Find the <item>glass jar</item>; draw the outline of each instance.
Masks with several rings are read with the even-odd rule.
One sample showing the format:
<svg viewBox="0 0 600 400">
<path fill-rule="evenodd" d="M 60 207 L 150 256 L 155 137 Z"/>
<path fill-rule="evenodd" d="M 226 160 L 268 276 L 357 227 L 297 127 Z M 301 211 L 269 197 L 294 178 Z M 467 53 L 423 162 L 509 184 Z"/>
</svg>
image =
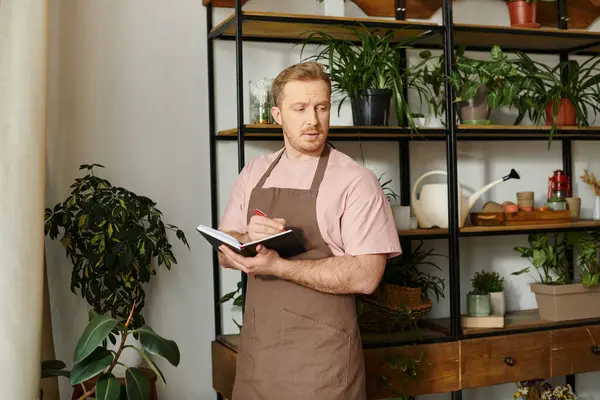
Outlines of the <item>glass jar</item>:
<svg viewBox="0 0 600 400">
<path fill-rule="evenodd" d="M 264 78 L 259 80 L 249 82 L 250 105 L 249 103 L 250 111 L 250 120 L 252 124 L 273 124 L 274 122 L 271 112 L 271 109 L 274 104 L 272 97 L 272 87 L 273 79 Z"/>
</svg>

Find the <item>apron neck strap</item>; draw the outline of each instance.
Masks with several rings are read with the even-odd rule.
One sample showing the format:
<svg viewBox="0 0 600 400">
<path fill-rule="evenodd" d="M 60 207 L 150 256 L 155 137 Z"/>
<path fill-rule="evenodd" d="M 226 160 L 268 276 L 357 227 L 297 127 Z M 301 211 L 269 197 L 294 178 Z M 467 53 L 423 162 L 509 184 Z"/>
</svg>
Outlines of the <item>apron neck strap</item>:
<svg viewBox="0 0 600 400">
<path fill-rule="evenodd" d="M 310 190 L 315 192 L 319 188 L 324 176 L 326 170 L 330 152 L 329 144 L 325 143 L 324 148 L 320 156 L 316 171 L 313 180 Z"/>
<path fill-rule="evenodd" d="M 329 146 L 326 142 L 324 148 L 320 155 L 319 160 L 317 167 L 310 190 L 314 191 L 318 189 L 323 179 L 326 169 L 330 152 Z M 278 155 L 258 182 L 256 187 L 262 188 L 273 170 L 285 152 L 285 147 Z"/>
</svg>

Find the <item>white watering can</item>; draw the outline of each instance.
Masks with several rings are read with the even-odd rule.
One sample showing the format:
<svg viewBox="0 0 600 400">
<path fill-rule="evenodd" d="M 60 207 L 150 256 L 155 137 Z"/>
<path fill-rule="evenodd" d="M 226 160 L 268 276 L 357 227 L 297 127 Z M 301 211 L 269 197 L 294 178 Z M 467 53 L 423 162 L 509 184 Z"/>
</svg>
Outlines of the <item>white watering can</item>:
<svg viewBox="0 0 600 400">
<path fill-rule="evenodd" d="M 438 174 L 447 175 L 446 171 L 431 171 L 422 175 L 416 182 L 412 189 L 411 204 L 419 226 L 421 228 L 429 228 L 433 227 L 448 228 L 448 185 L 444 183 L 442 184 L 424 184 L 420 193 L 419 200 L 417 200 L 416 192 L 422 180 L 431 175 Z M 520 175 L 512 168 L 510 174 L 487 185 L 476 192 L 468 198 L 464 197 L 460 185 L 458 185 L 459 217 L 459 227 L 463 227 L 471 209 L 480 196 L 496 185 L 510 179 L 520 179 Z"/>
</svg>

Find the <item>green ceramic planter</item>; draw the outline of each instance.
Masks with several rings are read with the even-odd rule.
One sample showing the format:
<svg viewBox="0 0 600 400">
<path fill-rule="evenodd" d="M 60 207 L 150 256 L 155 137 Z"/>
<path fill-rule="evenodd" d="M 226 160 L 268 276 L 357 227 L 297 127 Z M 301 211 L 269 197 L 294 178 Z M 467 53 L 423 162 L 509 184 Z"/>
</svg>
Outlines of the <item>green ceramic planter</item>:
<svg viewBox="0 0 600 400">
<path fill-rule="evenodd" d="M 467 309 L 469 316 L 477 317 L 481 317 L 490 315 L 491 311 L 491 299 L 489 294 L 481 295 L 477 295 L 467 294 Z"/>
</svg>

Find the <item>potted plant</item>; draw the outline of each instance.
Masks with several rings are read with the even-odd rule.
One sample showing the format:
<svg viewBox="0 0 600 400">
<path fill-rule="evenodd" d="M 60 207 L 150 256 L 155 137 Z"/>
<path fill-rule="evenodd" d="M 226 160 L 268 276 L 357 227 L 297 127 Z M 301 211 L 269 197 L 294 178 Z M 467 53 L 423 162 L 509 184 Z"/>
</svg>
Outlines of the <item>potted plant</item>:
<svg viewBox="0 0 600 400">
<path fill-rule="evenodd" d="M 174 341 L 161 337 L 149 326 L 144 325 L 134 329 L 131 325 L 134 308 L 132 307 L 129 318 L 124 323 L 108 316 L 97 314 L 91 309 L 88 324 L 81 335 L 73 352 L 72 369 L 67 371 L 65 362 L 58 360 L 44 360 L 41 365 L 41 378 L 60 376 L 68 378 L 71 386 L 80 387 L 83 394 L 77 398 L 116 399 L 136 400 L 141 399 L 150 399 L 151 387 L 151 379 L 158 379 L 166 386 L 166 381 L 163 373 L 154 361 L 152 356 L 159 356 L 177 368 L 180 361 L 180 352 L 178 346 Z M 116 366 L 122 362 L 121 355 L 126 346 L 126 338 L 132 334 L 139 338 L 139 346 L 134 346 L 135 351 L 139 353 L 148 365 L 148 370 L 137 367 L 126 367 L 125 377 L 119 378 L 113 373 Z M 116 351 L 110 351 L 107 347 L 108 341 L 115 342 L 117 333 L 121 338 Z"/>
<path fill-rule="evenodd" d="M 440 267 L 428 258 L 434 256 L 443 256 L 434 253 L 432 249 L 422 250 L 423 240 L 420 243 L 410 254 L 406 253 L 388 260 L 380 284 L 375 292 L 370 295 L 357 296 L 357 306 L 361 312 L 359 314 L 359 324 L 362 330 L 369 331 L 392 331 L 403 327 L 407 323 L 413 322 L 421 318 L 431 310 L 433 296 L 437 301 L 444 296 L 444 279 L 423 271 L 418 266 L 429 265 L 441 271 Z"/>
<path fill-rule="evenodd" d="M 491 314 L 491 298 L 487 287 L 483 285 L 484 283 L 476 272 L 475 277 L 471 279 L 472 289 L 467 295 L 467 312 L 469 316 L 476 317 L 483 317 Z"/>
<path fill-rule="evenodd" d="M 533 60 L 525 53 L 518 51 L 516 53 L 518 58 L 515 62 L 523 78 L 520 95 L 522 104 L 530 119 L 536 124 L 543 120 L 547 126 L 551 126 L 549 144 L 558 126 L 589 126 L 589 111 L 600 112 L 600 56 L 593 56 L 580 63 L 575 60 L 569 60 L 552 67 Z"/>
<path fill-rule="evenodd" d="M 171 231 L 189 248 L 184 232 L 175 226 L 164 223 L 161 211 L 155 207 L 156 203 L 146 197 L 138 195 L 124 188 L 114 186 L 107 180 L 95 175 L 94 168 L 105 168 L 99 164 L 83 165 L 79 169 L 88 171 L 87 175 L 75 179 L 70 195 L 63 201 L 45 210 L 45 234 L 55 240 L 62 229 L 60 241 L 72 266 L 70 288 L 73 293 L 79 292 L 98 315 L 107 315 L 121 322 L 128 321 L 133 330 L 146 324 L 142 312 L 145 301 L 144 285 L 156 274 L 156 269 L 164 265 L 168 269 L 177 262 L 166 232 Z M 138 365 L 141 359 L 137 353 L 130 351 L 129 365 Z M 134 336 L 128 336 L 129 344 L 135 345 Z"/>
<path fill-rule="evenodd" d="M 455 68 L 450 75 L 446 76 L 443 55 L 433 58 L 430 51 L 426 50 L 419 54 L 423 61 L 416 67 L 422 72 L 424 81 L 431 89 L 434 95 L 434 100 L 432 106 L 438 116 L 446 109 L 444 96 L 445 80 L 449 80 L 454 92 L 454 100 L 458 105 L 459 118 L 462 124 L 491 124 L 490 118 L 491 110 L 504 106 L 514 106 L 520 108 L 519 91 L 522 76 L 518 73 L 513 62 L 504 54 L 499 46 L 495 45 L 491 50 L 489 60 L 481 60 L 468 57 L 464 54 L 466 49 L 463 45 L 455 51 Z"/>
<path fill-rule="evenodd" d="M 537 28 L 541 25 L 537 23 L 536 15 L 537 11 L 536 0 L 507 0 L 507 6 L 509 11 L 510 25 L 517 27 Z"/>
<path fill-rule="evenodd" d="M 581 284 L 587 288 L 594 288 L 600 285 L 600 263 L 599 259 L 600 245 L 600 232 L 569 232 L 567 235 L 567 242 L 575 247 L 577 251 L 578 266 L 580 270 L 580 274 Z"/>
<path fill-rule="evenodd" d="M 384 174 L 386 173 L 382 173 L 378 178 L 386 198 L 390 204 L 396 227 L 396 229 L 401 230 L 408 230 L 410 227 L 410 206 L 404 206 L 398 203 L 400 197 L 396 194 L 394 190 L 387 186 L 392 180 L 388 180 L 382 183 L 381 180 Z"/>
<path fill-rule="evenodd" d="M 538 272 L 538 281 L 531 284 L 530 288 L 535 294 L 540 316 L 542 320 L 561 321 L 600 317 L 600 310 L 596 305 L 600 300 L 600 287 L 587 287 L 582 283 L 574 283 L 571 276 L 566 255 L 566 250 L 570 244 L 576 241 L 563 234 L 555 234 L 551 240 L 547 234 L 530 234 L 528 238 L 529 247 L 517 247 L 513 248 L 524 258 L 528 258 L 533 266 Z M 530 272 L 531 266 L 515 272 L 512 275 L 518 275 Z"/>
<path fill-rule="evenodd" d="M 591 186 L 595 195 L 594 202 L 592 217 L 593 220 L 600 220 L 600 179 L 597 180 L 594 173 L 589 173 L 587 169 L 584 170 L 584 175 L 580 177 L 583 182 Z"/>
<path fill-rule="evenodd" d="M 475 288 L 481 289 L 481 292 L 486 292 L 490 294 L 491 310 L 491 314 L 496 315 L 505 315 L 504 278 L 500 276 L 498 272 L 488 272 L 483 270 L 480 272 L 476 272 L 472 281 L 474 289 Z"/>
<path fill-rule="evenodd" d="M 398 68 L 401 62 L 401 50 L 410 48 L 400 42 L 394 43 L 394 31 L 383 32 L 370 31 L 364 27 L 360 29 L 343 26 L 348 32 L 348 39 L 339 39 L 323 31 L 316 31 L 308 34 L 302 48 L 302 53 L 307 44 L 317 44 L 317 53 L 304 59 L 323 63 L 332 80 L 332 95 L 342 96 L 338 109 L 338 114 L 346 98 L 350 98 L 352 108 L 353 124 L 357 126 L 388 126 L 392 97 L 394 101 L 396 117 L 400 126 L 406 125 L 416 129 L 404 90 L 408 88 L 415 90 L 421 101 L 430 94 L 421 74 L 410 66 L 402 70 Z"/>
</svg>

